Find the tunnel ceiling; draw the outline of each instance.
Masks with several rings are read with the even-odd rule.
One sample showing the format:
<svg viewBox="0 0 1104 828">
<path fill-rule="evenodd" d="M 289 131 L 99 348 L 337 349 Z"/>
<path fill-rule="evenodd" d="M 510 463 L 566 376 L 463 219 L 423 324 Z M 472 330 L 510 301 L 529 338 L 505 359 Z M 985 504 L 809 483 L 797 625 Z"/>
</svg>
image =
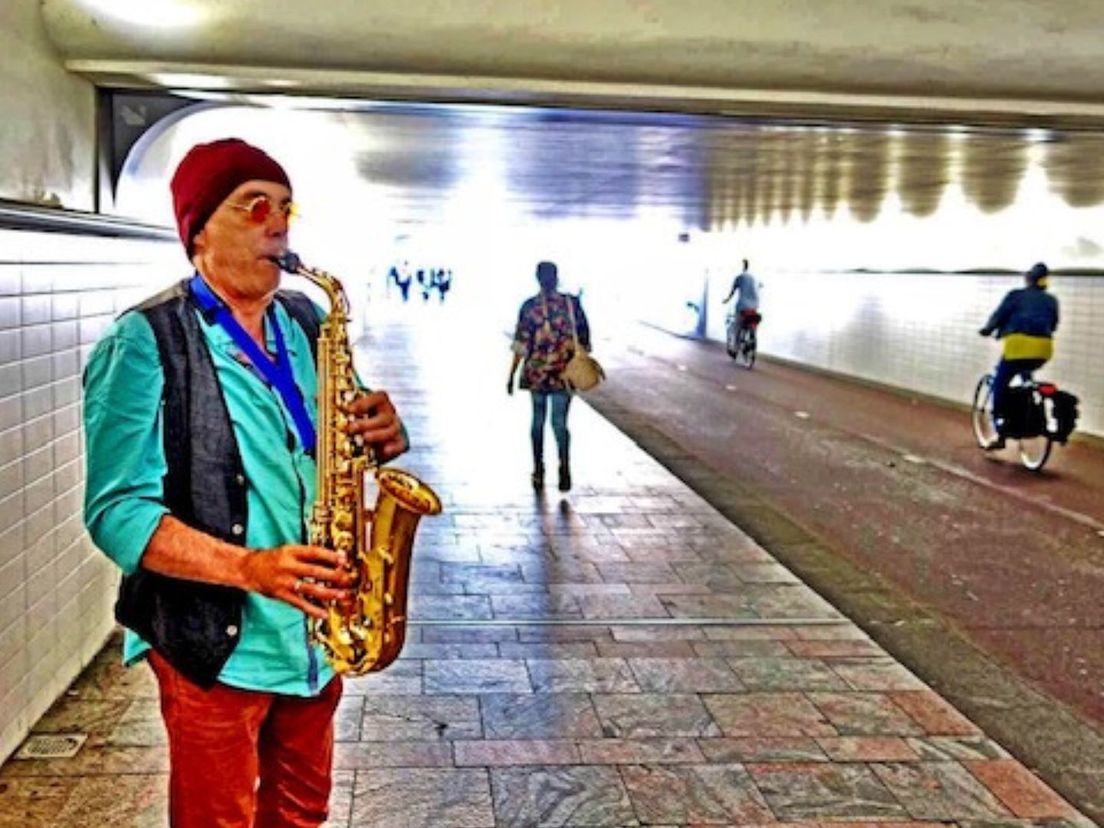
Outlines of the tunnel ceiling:
<svg viewBox="0 0 1104 828">
<path fill-rule="evenodd" d="M 1104 134 L 982 129 L 905 128 L 856 124 L 807 125 L 790 122 L 561 110 L 498 110 L 429 107 L 412 112 L 357 116 L 358 129 L 371 136 L 372 147 L 358 150 L 357 167 L 366 180 L 397 187 L 409 204 L 429 203 L 492 166 L 501 176 L 509 204 L 523 215 L 538 218 L 590 217 L 627 218 L 647 213 L 664 214 L 705 230 L 810 218 L 815 210 L 830 215 L 847 212 L 860 222 L 875 220 L 889 195 L 897 195 L 905 212 L 921 218 L 934 213 L 949 183 L 958 182 L 967 200 L 984 212 L 997 212 L 1012 205 L 1033 153 L 1044 167 L 1051 189 L 1074 207 L 1104 202 Z"/>
<path fill-rule="evenodd" d="M 305 3 L 300 0 L 42 0 L 46 26 L 68 67 L 106 85 L 445 100 L 475 100 L 749 114 L 887 116 L 905 120 L 955 117 L 1018 123 L 1104 117 L 1104 4 L 1097 0 L 1002 0 L 880 0 L 864 4 L 853 0 L 653 0 L 637 3 L 584 0 L 484 0 L 474 3 L 411 0 L 405 3 L 367 3 L 357 0 Z"/>
<path fill-rule="evenodd" d="M 1045 167 L 1051 189 L 1073 206 L 1095 205 L 1104 197 L 1100 134 L 1104 134 L 1104 4 L 1098 0 L 1007 0 L 999 4 L 973 0 L 816 0 L 651 0 L 643 4 L 584 0 L 481 0 L 480 4 L 414 0 L 402 4 L 333 0 L 321 4 L 268 0 L 43 0 L 44 23 L 69 68 L 113 89 L 159 89 L 231 103 L 293 98 L 302 108 L 328 107 L 352 137 L 340 139 L 361 179 L 386 193 L 400 221 L 425 222 L 440 218 L 442 203 L 465 193 L 493 191 L 520 217 L 634 217 L 650 211 L 705 229 L 846 211 L 860 221 L 873 221 L 892 192 L 907 213 L 922 217 L 934 212 L 952 180 L 980 211 L 997 212 L 1011 203 L 1033 157 Z"/>
<path fill-rule="evenodd" d="M 240 125 L 297 169 L 316 170 L 318 160 L 347 155 L 347 169 L 385 203 L 394 222 L 422 225 L 455 219 L 457 210 L 496 210 L 496 221 L 659 218 L 703 231 L 807 219 L 815 213 L 873 221 L 892 194 L 906 213 L 920 218 L 932 215 L 952 181 L 981 212 L 996 212 L 1011 205 L 1032 159 L 1045 171 L 1050 189 L 1072 206 L 1090 206 L 1104 202 L 1104 133 L 890 126 L 852 123 L 819 124 L 688 115 L 516 107 L 362 102 L 355 111 L 230 110 L 220 123 Z"/>
</svg>

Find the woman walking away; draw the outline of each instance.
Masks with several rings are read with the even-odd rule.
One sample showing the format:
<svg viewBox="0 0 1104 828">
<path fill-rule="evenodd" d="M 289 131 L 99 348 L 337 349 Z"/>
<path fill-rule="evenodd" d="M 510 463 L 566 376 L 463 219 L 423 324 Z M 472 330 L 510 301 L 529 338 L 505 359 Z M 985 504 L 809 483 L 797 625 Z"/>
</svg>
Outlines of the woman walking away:
<svg viewBox="0 0 1104 828">
<path fill-rule="evenodd" d="M 573 322 L 579 343 L 586 351 L 590 352 L 590 334 L 587 319 L 578 298 L 557 291 L 558 277 L 557 266 L 552 262 L 544 261 L 537 264 L 536 275 L 541 291 L 523 303 L 520 309 L 513 344 L 513 354 L 507 382 L 507 394 L 513 394 L 515 371 L 523 363 L 519 386 L 531 392 L 532 404 L 531 438 L 534 468 L 531 477 L 533 488 L 542 489 L 544 482 L 543 445 L 545 420 L 550 405 L 552 426 L 557 445 L 559 458 L 559 491 L 569 491 L 572 485 L 569 456 L 570 435 L 566 424 L 571 398 L 571 390 L 562 378 L 562 372 L 574 353 Z"/>
</svg>

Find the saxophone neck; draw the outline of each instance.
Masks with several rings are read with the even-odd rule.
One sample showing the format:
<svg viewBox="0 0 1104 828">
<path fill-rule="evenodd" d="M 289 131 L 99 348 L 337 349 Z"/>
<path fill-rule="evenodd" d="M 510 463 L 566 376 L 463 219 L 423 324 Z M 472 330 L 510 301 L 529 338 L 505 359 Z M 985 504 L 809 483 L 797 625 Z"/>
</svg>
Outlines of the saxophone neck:
<svg viewBox="0 0 1104 828">
<path fill-rule="evenodd" d="M 304 277 L 319 287 L 325 292 L 330 303 L 330 311 L 331 317 L 347 318 L 349 309 L 347 296 L 340 281 L 334 276 L 322 270 L 305 266 L 296 253 L 288 251 L 273 260 L 286 272 Z"/>
</svg>

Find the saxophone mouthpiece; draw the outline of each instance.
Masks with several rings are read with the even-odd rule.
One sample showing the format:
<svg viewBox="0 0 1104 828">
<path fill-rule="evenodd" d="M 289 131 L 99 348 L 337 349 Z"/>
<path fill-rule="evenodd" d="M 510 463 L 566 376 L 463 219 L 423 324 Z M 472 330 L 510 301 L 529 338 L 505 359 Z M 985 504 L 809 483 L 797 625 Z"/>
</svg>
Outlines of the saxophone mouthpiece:
<svg viewBox="0 0 1104 828">
<path fill-rule="evenodd" d="M 269 257 L 283 270 L 292 274 L 298 274 L 302 266 L 302 262 L 297 254 L 289 250 L 278 256 Z"/>
</svg>

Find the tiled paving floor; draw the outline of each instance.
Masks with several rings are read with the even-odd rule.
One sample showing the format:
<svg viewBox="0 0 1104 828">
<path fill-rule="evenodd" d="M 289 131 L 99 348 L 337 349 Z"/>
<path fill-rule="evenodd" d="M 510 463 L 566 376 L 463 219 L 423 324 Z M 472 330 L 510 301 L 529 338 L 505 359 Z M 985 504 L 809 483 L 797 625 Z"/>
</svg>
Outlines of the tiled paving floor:
<svg viewBox="0 0 1104 828">
<path fill-rule="evenodd" d="M 388 372 L 362 368 L 369 377 L 385 373 L 420 446 L 403 462 L 442 492 L 447 514 L 425 522 L 419 536 L 412 586 L 412 625 L 403 659 L 385 673 L 348 681 L 339 713 L 331 826 L 651 826 L 862 823 L 1054 826 L 1091 824 L 762 550 L 583 403 L 572 409 L 576 489 L 562 498 L 552 487 L 541 497 L 528 490 L 527 399 L 506 399 L 497 380 L 508 361 L 500 338 L 472 345 L 474 363 L 495 368 L 474 379 L 440 362 L 429 344 L 394 326 L 369 341 L 370 354 L 386 354 Z M 38 733 L 80 730 L 90 737 L 75 759 L 8 762 L 0 772 L 0 826 L 164 826 L 166 755 L 153 682 L 146 668 L 123 671 L 115 639 L 35 729 Z"/>
</svg>

